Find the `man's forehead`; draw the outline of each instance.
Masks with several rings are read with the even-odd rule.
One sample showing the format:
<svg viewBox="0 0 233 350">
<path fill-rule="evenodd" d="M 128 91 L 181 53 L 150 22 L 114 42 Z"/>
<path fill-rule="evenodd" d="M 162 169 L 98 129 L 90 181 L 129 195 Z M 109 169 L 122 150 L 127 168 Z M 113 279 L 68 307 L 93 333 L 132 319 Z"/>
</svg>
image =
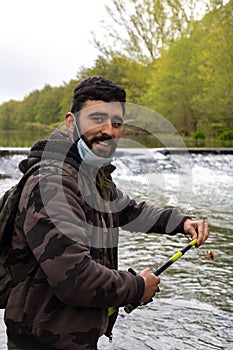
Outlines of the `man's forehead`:
<svg viewBox="0 0 233 350">
<path fill-rule="evenodd" d="M 116 101 L 107 102 L 99 100 L 87 100 L 80 111 L 82 114 L 82 112 L 86 114 L 87 115 L 95 113 L 100 113 L 108 115 L 118 115 L 122 116 L 123 110 L 122 112 L 122 107 L 120 102 Z"/>
</svg>

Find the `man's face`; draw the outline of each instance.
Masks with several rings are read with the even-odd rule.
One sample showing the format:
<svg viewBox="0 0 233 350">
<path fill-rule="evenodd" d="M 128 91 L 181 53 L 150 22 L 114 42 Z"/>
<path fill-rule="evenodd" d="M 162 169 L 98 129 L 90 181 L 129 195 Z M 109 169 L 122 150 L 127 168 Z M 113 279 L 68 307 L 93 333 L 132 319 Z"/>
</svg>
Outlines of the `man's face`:
<svg viewBox="0 0 233 350">
<path fill-rule="evenodd" d="M 108 157 L 112 155 L 115 151 L 118 141 L 121 136 L 122 130 L 123 116 L 122 107 L 120 102 L 108 102 L 92 100 L 87 100 L 80 111 L 80 114 L 78 118 L 78 126 L 82 137 L 86 143 L 93 151 L 96 155 L 103 157 Z"/>
</svg>

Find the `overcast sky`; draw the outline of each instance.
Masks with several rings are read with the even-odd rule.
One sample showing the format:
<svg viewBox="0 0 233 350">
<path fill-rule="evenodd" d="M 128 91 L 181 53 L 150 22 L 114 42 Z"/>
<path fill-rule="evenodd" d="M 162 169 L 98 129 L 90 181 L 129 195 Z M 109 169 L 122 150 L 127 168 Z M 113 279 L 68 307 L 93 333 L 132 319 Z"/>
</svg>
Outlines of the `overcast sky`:
<svg viewBox="0 0 233 350">
<path fill-rule="evenodd" d="M 11 99 L 20 100 L 36 89 L 41 89 L 47 84 L 54 86 L 58 86 L 75 78 L 80 66 L 91 67 L 98 55 L 98 51 L 92 47 L 89 41 L 91 38 L 90 30 L 101 31 L 100 23 L 104 15 L 104 5 L 110 1 L 108 0 L 0 0 L 0 103 Z"/>
</svg>

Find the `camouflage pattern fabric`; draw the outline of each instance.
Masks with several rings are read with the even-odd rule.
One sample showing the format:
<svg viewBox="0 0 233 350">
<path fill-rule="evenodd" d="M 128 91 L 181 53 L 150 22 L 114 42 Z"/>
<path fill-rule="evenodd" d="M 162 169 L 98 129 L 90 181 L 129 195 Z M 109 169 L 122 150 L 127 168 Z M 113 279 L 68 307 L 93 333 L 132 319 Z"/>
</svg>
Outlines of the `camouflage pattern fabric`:
<svg viewBox="0 0 233 350">
<path fill-rule="evenodd" d="M 137 203 L 117 189 L 111 178 L 112 166 L 103 167 L 93 182 L 93 175 L 87 166 L 80 167 L 81 161 L 74 146 L 69 145 L 70 150 L 65 160 L 72 166 L 73 175 L 60 168 L 44 167 L 29 178 L 22 193 L 16 218 L 12 242 L 13 252 L 12 272 L 16 274 L 33 256 L 37 262 L 36 267 L 11 291 L 5 313 L 5 321 L 10 340 L 16 342 L 21 337 L 24 342 L 24 349 L 35 341 L 40 345 L 40 350 L 47 349 L 73 350 L 80 349 L 97 349 L 98 338 L 108 330 L 108 335 L 112 334 L 108 327 L 109 322 L 107 311 L 110 306 L 118 307 L 141 300 L 144 290 L 144 280 L 139 276 L 134 276 L 126 271 L 117 271 L 117 248 L 119 227 L 122 226 L 130 231 L 155 232 L 165 233 L 167 224 L 172 212 L 144 202 Z M 20 164 L 26 169 L 41 159 L 45 143 L 40 143 L 33 147 L 28 159 Z M 48 155 L 52 161 L 60 157 L 62 144 L 67 141 L 59 139 L 54 145 L 53 151 Z M 178 223 L 170 234 L 181 232 L 183 217 L 176 212 L 175 216 Z M 147 221 L 147 230 L 142 222 Z M 140 214 L 140 220 L 136 220 Z"/>
</svg>

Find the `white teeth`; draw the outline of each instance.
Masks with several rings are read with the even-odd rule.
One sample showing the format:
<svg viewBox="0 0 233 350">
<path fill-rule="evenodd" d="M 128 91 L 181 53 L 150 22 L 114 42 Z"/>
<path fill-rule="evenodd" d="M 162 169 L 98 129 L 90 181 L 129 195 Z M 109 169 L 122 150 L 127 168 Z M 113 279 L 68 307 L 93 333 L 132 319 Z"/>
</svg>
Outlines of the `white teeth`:
<svg viewBox="0 0 233 350">
<path fill-rule="evenodd" d="M 108 143 L 104 141 L 99 141 L 99 144 L 106 146 L 108 146 Z"/>
</svg>

